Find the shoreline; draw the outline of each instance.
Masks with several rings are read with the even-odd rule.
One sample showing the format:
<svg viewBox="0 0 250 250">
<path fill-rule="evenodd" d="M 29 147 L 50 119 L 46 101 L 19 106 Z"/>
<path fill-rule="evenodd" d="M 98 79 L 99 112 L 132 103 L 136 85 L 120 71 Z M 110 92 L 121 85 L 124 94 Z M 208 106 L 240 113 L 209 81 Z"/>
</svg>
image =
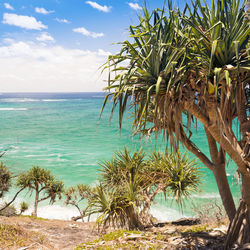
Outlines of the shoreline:
<svg viewBox="0 0 250 250">
<path fill-rule="evenodd" d="M 197 216 L 197 211 L 200 210 L 202 211 L 205 205 L 209 203 L 219 204 L 220 200 L 218 194 L 214 193 L 201 193 L 201 195 L 194 195 L 192 200 L 187 201 L 186 206 L 181 209 L 177 207 L 172 203 L 173 199 L 169 198 L 169 201 L 164 202 L 160 197 L 151 208 L 151 214 L 160 222 L 170 221 L 177 220 L 181 218 L 188 218 Z M 64 220 L 71 221 L 71 218 L 79 215 L 78 211 L 75 207 L 70 205 L 68 206 L 65 205 L 62 200 L 54 203 L 55 204 L 50 204 L 47 202 L 42 202 L 38 207 L 38 217 L 47 219 L 51 219 Z M 20 203 L 23 201 L 27 202 L 29 205 L 29 209 L 22 214 L 25 215 L 31 215 L 33 208 L 33 198 L 27 194 L 25 195 L 20 195 L 13 204 L 18 212 L 19 212 Z M 11 200 L 10 194 L 3 198 L 5 199 L 0 199 L 0 205 Z M 91 216 L 89 221 L 94 222 L 98 216 Z M 88 221 L 88 217 L 85 217 L 84 221 Z M 82 208 L 86 207 L 82 203 Z"/>
<path fill-rule="evenodd" d="M 79 215 L 79 213 L 77 209 L 71 206 L 63 206 L 59 204 L 54 204 L 50 205 L 47 205 L 38 207 L 38 211 L 37 216 L 41 218 L 48 219 L 57 220 L 72 221 L 71 218 Z M 154 205 L 151 209 L 151 214 L 160 222 L 170 221 L 175 220 L 177 220 L 181 218 L 189 218 L 193 216 L 189 216 L 181 213 L 174 209 L 168 208 L 170 207 L 161 208 L 161 210 L 157 209 Z M 84 221 L 95 222 L 97 215 L 95 216 L 91 216 L 89 221 L 88 217 L 84 217 Z M 28 210 L 23 213 L 23 215 L 31 215 L 33 207 L 30 207 Z M 166 211 L 160 211 L 164 209 Z"/>
</svg>

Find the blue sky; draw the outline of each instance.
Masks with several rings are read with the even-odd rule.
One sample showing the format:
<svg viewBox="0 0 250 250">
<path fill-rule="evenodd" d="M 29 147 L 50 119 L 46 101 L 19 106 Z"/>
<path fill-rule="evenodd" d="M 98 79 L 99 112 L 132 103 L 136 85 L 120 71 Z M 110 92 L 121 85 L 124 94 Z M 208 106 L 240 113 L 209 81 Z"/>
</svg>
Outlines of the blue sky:
<svg viewBox="0 0 250 250">
<path fill-rule="evenodd" d="M 1 0 L 0 5 L 0 16 L 1 20 L 0 25 L 0 65 L 1 69 L 0 82 L 1 80 L 0 92 L 19 91 L 42 91 L 46 92 L 53 91 L 61 92 L 70 91 L 101 91 L 105 85 L 104 81 L 106 74 L 100 75 L 99 67 L 107 58 L 108 54 L 116 52 L 119 48 L 117 45 L 113 46 L 110 44 L 124 40 L 128 37 L 127 29 L 129 25 L 137 23 L 137 15 L 139 14 L 144 1 L 138 1 L 132 0 L 126 1 L 122 0 L 96 1 L 72 0 Z M 162 7 L 163 0 L 146 1 L 150 9 Z M 182 7 L 184 1 L 176 0 L 174 5 Z"/>
</svg>

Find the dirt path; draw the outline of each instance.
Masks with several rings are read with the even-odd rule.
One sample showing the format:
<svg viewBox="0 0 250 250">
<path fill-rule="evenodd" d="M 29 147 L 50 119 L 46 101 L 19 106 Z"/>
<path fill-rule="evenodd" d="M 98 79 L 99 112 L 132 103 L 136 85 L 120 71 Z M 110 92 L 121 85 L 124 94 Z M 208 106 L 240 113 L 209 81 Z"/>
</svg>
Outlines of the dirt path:
<svg viewBox="0 0 250 250">
<path fill-rule="evenodd" d="M 98 234 L 96 230 L 93 229 L 94 223 L 86 223 L 76 222 L 57 220 L 49 220 L 33 219 L 26 217 L 0 217 L 0 225 L 12 225 L 21 230 L 23 234 L 30 235 L 39 235 L 39 237 L 31 237 L 27 236 L 27 238 L 33 238 L 32 240 L 28 239 L 26 244 L 24 243 L 23 247 L 12 245 L 14 246 L 4 247 L 0 246 L 0 249 L 19 249 L 23 250 L 38 249 L 56 249 L 60 250 L 65 249 L 73 249 L 79 244 L 83 242 L 93 241 L 98 238 Z"/>
<path fill-rule="evenodd" d="M 194 223 L 197 219 L 183 219 L 170 223 L 159 223 L 156 227 L 151 227 L 143 231 L 112 231 L 111 234 L 100 236 L 94 228 L 94 223 L 87 223 L 57 220 L 48 220 L 36 218 L 24 217 L 0 217 L 0 250 L 48 250 L 46 249 L 60 250 L 75 249 L 77 245 L 89 242 L 84 246 L 88 249 L 113 249 L 115 246 L 118 249 L 146 249 L 150 246 L 154 246 L 154 249 L 222 249 L 227 229 L 227 225 L 213 225 Z M 186 223 L 191 221 L 192 224 Z"/>
</svg>

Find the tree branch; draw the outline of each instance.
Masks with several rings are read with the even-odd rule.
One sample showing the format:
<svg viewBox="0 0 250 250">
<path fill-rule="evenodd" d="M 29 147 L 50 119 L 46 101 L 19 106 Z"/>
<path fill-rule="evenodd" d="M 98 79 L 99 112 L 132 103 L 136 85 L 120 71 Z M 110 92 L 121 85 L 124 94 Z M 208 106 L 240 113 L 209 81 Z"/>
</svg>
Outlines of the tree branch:
<svg viewBox="0 0 250 250">
<path fill-rule="evenodd" d="M 39 202 L 44 201 L 45 200 L 51 197 L 49 196 L 51 195 L 49 195 L 45 197 L 40 199 L 40 200 L 37 201 Z"/>
<path fill-rule="evenodd" d="M 213 162 L 214 163 L 215 163 L 219 162 L 218 151 L 217 145 L 216 142 L 212 136 L 208 131 L 204 125 L 204 127 L 207 138 L 210 154 L 211 158 Z"/>
<path fill-rule="evenodd" d="M 150 202 L 152 202 L 154 198 L 158 193 L 162 192 L 162 190 L 166 189 L 167 185 L 168 184 L 162 185 L 164 184 L 159 184 L 154 192 L 150 195 L 149 194 L 149 198 Z"/>
<path fill-rule="evenodd" d="M 183 144 L 184 144 L 186 148 L 201 160 L 203 164 L 207 167 L 212 171 L 213 171 L 214 165 L 205 154 L 201 152 L 193 142 L 186 136 L 184 131 L 182 127 L 181 130 L 181 140 Z"/>
<path fill-rule="evenodd" d="M 23 188 L 19 190 L 15 195 L 12 200 L 8 203 L 2 208 L 0 209 L 0 213 L 2 211 L 13 203 L 20 192 L 24 190 L 26 188 Z"/>
<path fill-rule="evenodd" d="M 216 124 L 211 124 L 209 123 L 209 119 L 203 114 L 201 112 L 199 108 L 196 104 L 192 103 L 191 104 L 186 102 L 185 101 L 184 108 L 200 121 L 207 129 L 213 137 L 222 147 L 225 151 L 237 165 L 241 173 L 246 175 L 250 175 L 249 169 L 250 165 L 250 163 L 245 161 L 242 156 L 243 156 L 243 153 L 241 148 L 237 142 L 238 146 L 236 149 L 234 146 L 228 139 L 223 132 L 219 130 Z M 189 146 L 192 150 L 192 145 L 188 145 Z M 196 156 L 200 159 L 201 159 L 197 154 Z M 204 164 L 207 166 L 205 163 Z"/>
</svg>

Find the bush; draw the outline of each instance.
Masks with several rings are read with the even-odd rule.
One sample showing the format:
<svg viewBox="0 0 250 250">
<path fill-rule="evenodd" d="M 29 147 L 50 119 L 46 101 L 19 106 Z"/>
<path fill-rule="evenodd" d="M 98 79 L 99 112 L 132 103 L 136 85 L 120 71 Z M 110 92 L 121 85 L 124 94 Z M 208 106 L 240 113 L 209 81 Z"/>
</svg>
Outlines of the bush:
<svg viewBox="0 0 250 250">
<path fill-rule="evenodd" d="M 9 206 L 5 208 L 1 211 L 0 210 L 0 215 L 3 216 L 9 217 L 13 216 L 17 216 L 17 212 L 15 207 L 12 205 L 10 206 Z"/>
<path fill-rule="evenodd" d="M 7 191 L 8 193 L 8 191 L 11 186 L 11 173 L 5 165 L 4 166 L 2 162 L 0 162 L 0 198 L 2 198 Z"/>
<path fill-rule="evenodd" d="M 162 193 L 174 197 L 180 206 L 184 203 L 183 198 L 189 197 L 191 193 L 199 191 L 198 187 L 200 183 L 200 179 L 201 173 L 195 161 L 190 161 L 186 155 L 173 154 L 154 152 L 146 160 L 146 154 L 142 150 L 132 153 L 125 148 L 123 151 L 116 152 L 111 160 L 102 162 L 100 165 L 102 167 L 101 172 L 100 184 L 89 198 L 88 214 L 96 213 L 101 215 L 97 218 L 97 223 L 105 226 L 110 223 L 115 226 L 131 229 L 147 226 L 156 222 L 150 213 L 151 205 L 157 194 Z"/>
</svg>

